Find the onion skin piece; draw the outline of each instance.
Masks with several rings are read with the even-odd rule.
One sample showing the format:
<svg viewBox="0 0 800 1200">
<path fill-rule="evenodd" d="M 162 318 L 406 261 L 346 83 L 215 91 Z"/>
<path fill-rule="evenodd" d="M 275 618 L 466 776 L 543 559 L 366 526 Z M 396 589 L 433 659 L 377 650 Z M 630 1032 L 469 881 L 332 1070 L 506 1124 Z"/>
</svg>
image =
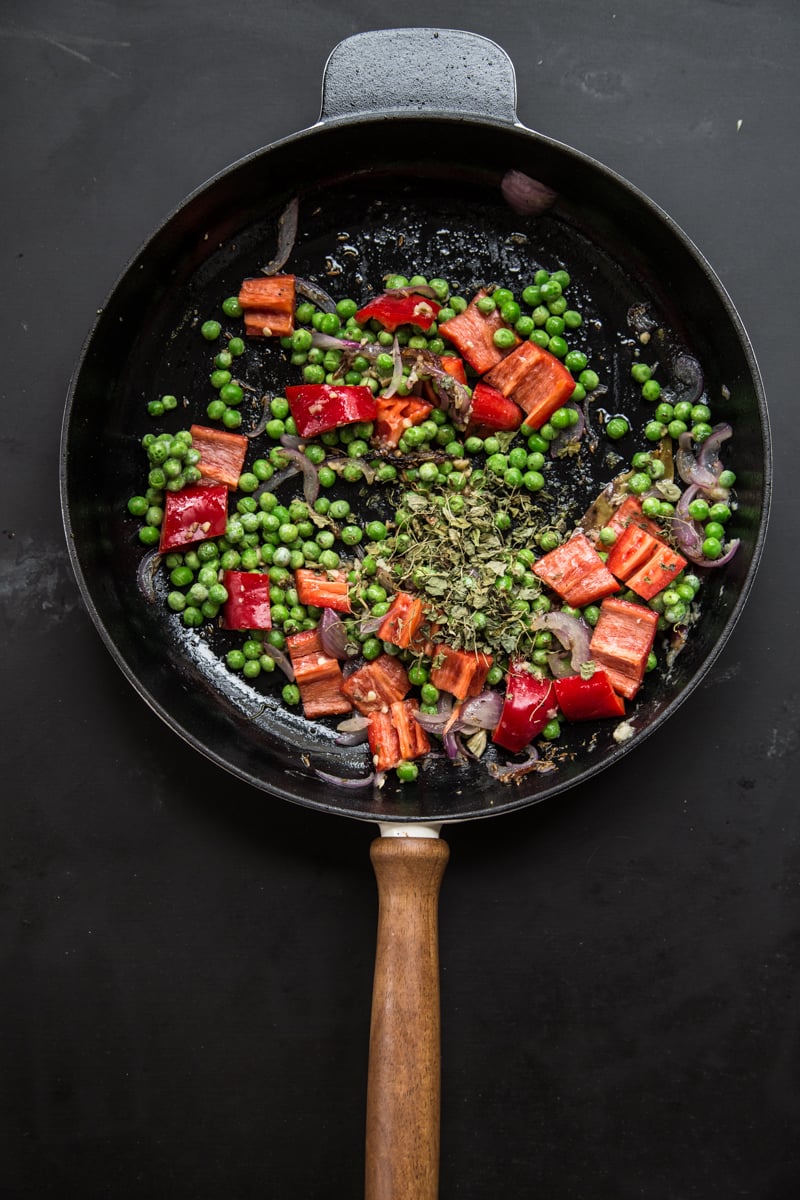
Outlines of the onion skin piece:
<svg viewBox="0 0 800 1200">
<path fill-rule="evenodd" d="M 376 773 L 372 772 L 366 776 L 353 778 L 351 777 L 340 777 L 315 768 L 315 774 L 323 781 L 344 788 L 353 790 L 368 786 L 376 782 Z"/>
<path fill-rule="evenodd" d="M 512 168 L 503 176 L 500 187 L 503 197 L 515 212 L 523 216 L 535 216 L 540 215 L 552 207 L 558 197 L 558 193 L 524 173 Z"/>
</svg>

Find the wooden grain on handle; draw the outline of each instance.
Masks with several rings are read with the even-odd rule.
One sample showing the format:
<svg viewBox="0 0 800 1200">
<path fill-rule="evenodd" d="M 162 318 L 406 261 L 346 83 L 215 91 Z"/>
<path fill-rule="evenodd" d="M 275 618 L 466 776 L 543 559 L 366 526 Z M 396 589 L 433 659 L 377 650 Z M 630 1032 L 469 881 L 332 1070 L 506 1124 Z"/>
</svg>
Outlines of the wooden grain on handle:
<svg viewBox="0 0 800 1200">
<path fill-rule="evenodd" d="M 438 1193 L 440 1129 L 440 1018 L 438 928 L 438 895 L 450 848 L 437 837 L 381 837 L 372 842 L 370 854 L 378 884 L 379 914 L 370 1039 L 366 1142 L 366 1200 L 435 1200 Z"/>
</svg>

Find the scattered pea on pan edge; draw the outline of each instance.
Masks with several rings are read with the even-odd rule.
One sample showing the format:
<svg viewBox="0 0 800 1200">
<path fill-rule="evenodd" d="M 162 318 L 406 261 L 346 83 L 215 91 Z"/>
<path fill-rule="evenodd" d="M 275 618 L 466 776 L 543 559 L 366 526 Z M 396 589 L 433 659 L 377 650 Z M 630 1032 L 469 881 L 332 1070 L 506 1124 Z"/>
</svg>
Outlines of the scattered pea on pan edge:
<svg viewBox="0 0 800 1200">
<path fill-rule="evenodd" d="M 583 327 L 583 315 L 567 303 L 568 273 L 541 268 L 518 298 L 506 287 L 489 288 L 475 303 L 482 316 L 500 315 L 492 341 L 504 353 L 526 339 L 550 352 L 574 377 L 572 395 L 537 429 L 501 431 L 458 430 L 443 407 L 432 406 L 426 418 L 408 426 L 393 449 L 375 446 L 375 422 L 354 421 L 310 438 L 299 438 L 286 396 L 264 396 L 265 410 L 232 499 L 223 534 L 159 556 L 169 578 L 168 606 L 189 628 L 218 622 L 229 597 L 223 581 L 228 570 L 268 576 L 270 628 L 245 630 L 240 645 L 226 653 L 227 666 L 250 680 L 281 678 L 281 698 L 288 707 L 302 704 L 287 652 L 287 637 L 318 628 L 324 609 L 300 601 L 295 571 L 346 572 L 350 611 L 336 616 L 343 624 L 345 672 L 388 655 L 403 663 L 419 716 L 456 762 L 483 756 L 497 724 L 510 665 L 522 659 L 538 678 L 562 677 L 572 644 L 540 619 L 551 611 L 578 619 L 591 636 L 601 613 L 597 602 L 573 607 L 531 571 L 538 558 L 558 549 L 581 524 L 581 518 L 547 510 L 549 474 L 568 464 L 583 431 L 582 406 L 604 390 L 583 349 L 569 347 Z M 672 545 L 677 509 L 695 555 L 667 586 L 645 601 L 625 587 L 617 594 L 654 612 L 667 657 L 678 650 L 701 613 L 698 598 L 703 572 L 736 551 L 724 528 L 735 510 L 734 475 L 713 455 L 713 487 L 692 486 L 703 443 L 716 432 L 700 385 L 691 398 L 672 401 L 636 348 L 630 376 L 653 411 L 642 430 L 653 450 L 636 452 L 614 483 L 615 497 L 638 496 L 642 513 Z M 444 280 L 395 275 L 382 281 L 383 290 L 419 288 L 438 302 L 436 318 L 427 330 L 409 323 L 390 332 L 374 319 L 358 324 L 356 300 L 341 298 L 329 312 L 302 298 L 293 312 L 293 331 L 279 343 L 304 383 L 367 387 L 373 396 L 416 397 L 421 388 L 400 352 L 411 349 L 446 358 L 457 351 L 438 329 L 469 306 Z M 379 636 L 396 594 L 406 588 L 422 597 L 436 636 L 457 650 L 492 656 L 482 684 L 499 697 L 481 713 L 475 696 L 461 704 L 436 685 L 436 643 L 402 647 Z M 147 489 L 127 502 L 143 546 L 158 548 L 167 495 L 201 482 L 200 455 L 189 430 L 143 436 L 148 465 Z M 237 360 L 247 353 L 248 340 L 212 316 L 198 330 L 213 352 L 205 419 L 233 433 L 240 429 L 245 391 L 236 375 Z M 505 766 L 488 754 L 490 772 L 499 780 L 517 780 L 530 770 L 553 770 L 564 712 L 551 707 L 536 727 L 536 736 Z M 325 491 L 342 480 L 363 496 L 365 485 L 390 490 L 392 517 L 358 519 L 359 500 L 329 499 Z M 471 568 L 451 579 L 441 566 L 441 543 L 455 531 L 474 540 Z M 602 435 L 618 444 L 632 432 L 626 416 L 609 416 Z M 595 531 L 600 560 L 606 561 L 619 536 L 609 524 Z M 411 783 L 419 774 L 419 754 L 393 762 L 398 780 Z M 146 405 L 156 420 L 177 407 L 177 397 L 167 393 Z M 366 740 L 365 718 L 344 722 L 344 739 Z M 238 296 L 221 302 L 222 317 L 237 323 L 243 314 Z M 361 343 L 364 354 L 326 346 L 325 338 Z M 375 772 L 343 785 L 381 783 L 383 771 L 374 755 Z M 311 504 L 296 493 L 312 472 L 315 479 Z M 294 475 L 294 498 L 283 504 L 276 493 Z M 647 656 L 646 673 L 659 669 L 655 644 Z M 298 473 L 292 461 L 300 451 L 312 469 Z M 638 341 L 645 350 L 650 336 L 647 322 L 638 327 Z M 474 722 L 456 719 L 472 703 Z M 585 679 L 596 669 L 591 660 L 579 667 Z"/>
</svg>

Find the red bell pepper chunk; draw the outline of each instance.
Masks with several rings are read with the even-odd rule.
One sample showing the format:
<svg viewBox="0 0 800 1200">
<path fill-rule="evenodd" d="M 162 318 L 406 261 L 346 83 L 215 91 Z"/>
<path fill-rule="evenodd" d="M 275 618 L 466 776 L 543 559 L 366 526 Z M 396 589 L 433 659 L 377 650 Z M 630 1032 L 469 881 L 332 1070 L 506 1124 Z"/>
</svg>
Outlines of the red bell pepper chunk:
<svg viewBox="0 0 800 1200">
<path fill-rule="evenodd" d="M 568 676 L 554 680 L 554 687 L 559 707 L 566 718 L 571 721 L 591 720 L 624 716 L 625 707 L 623 698 L 614 691 L 606 671 L 598 668 L 588 679 L 578 675 Z"/>
<path fill-rule="evenodd" d="M 650 608 L 615 597 L 607 597 L 601 604 L 599 617 L 590 642 L 591 658 L 606 672 L 615 691 L 628 699 L 632 699 L 641 685 L 656 634 L 658 614 Z"/>
<path fill-rule="evenodd" d="M 405 698 L 411 688 L 405 665 L 397 658 L 388 654 L 380 654 L 378 658 L 365 664 L 350 674 L 341 686 L 342 692 L 364 716 L 374 711 L 388 711 L 392 703 Z"/>
<path fill-rule="evenodd" d="M 300 691 L 304 715 L 310 719 L 322 716 L 343 714 L 351 711 L 352 707 L 350 701 L 342 692 L 343 677 L 339 661 L 323 652 L 319 631 L 315 629 L 291 635 L 286 639 L 286 645 L 295 675 L 295 681 Z"/>
<path fill-rule="evenodd" d="M 432 405 L 414 397 L 403 397 L 395 395 L 391 397 L 377 397 L 375 402 L 376 406 L 376 414 L 372 436 L 375 444 L 385 448 L 396 447 L 402 436 L 410 426 L 421 424 L 428 417 L 432 410 Z"/>
<path fill-rule="evenodd" d="M 503 395 L 498 389 L 480 381 L 475 386 L 472 393 L 469 414 L 468 432 L 483 436 L 492 432 L 517 430 L 522 422 L 524 414 L 517 404 Z"/>
<path fill-rule="evenodd" d="M 210 538 L 221 536 L 226 532 L 228 489 L 224 484 L 210 485 L 200 484 L 173 492 L 167 492 L 159 548 L 162 553 Z"/>
<path fill-rule="evenodd" d="M 200 452 L 198 467 L 202 476 L 217 483 L 224 483 L 230 488 L 237 488 L 248 448 L 248 440 L 245 436 L 209 427 L 191 425 L 192 447 Z"/>
<path fill-rule="evenodd" d="M 620 584 L 606 566 L 595 548 L 583 533 L 575 533 L 569 540 L 534 563 L 532 567 L 533 572 L 557 593 L 569 606 L 582 607 L 620 590 Z"/>
<path fill-rule="evenodd" d="M 486 374 L 484 382 L 496 388 L 505 396 L 513 400 L 526 414 L 524 425 L 526 429 L 539 429 L 554 412 L 569 400 L 575 388 L 575 380 L 563 363 L 547 350 L 530 341 L 524 341 Z"/>
<path fill-rule="evenodd" d="M 354 422 L 373 421 L 377 413 L 375 400 L 368 386 L 357 385 L 301 384 L 287 387 L 285 393 L 298 433 L 301 437 L 309 438 Z"/>
<path fill-rule="evenodd" d="M 321 571 L 304 568 L 298 568 L 295 572 L 295 584 L 300 604 L 332 609 L 338 612 L 352 613 L 347 575 L 344 570 Z"/>
<path fill-rule="evenodd" d="M 518 753 L 531 743 L 555 714 L 557 702 L 553 682 L 537 675 L 523 663 L 512 663 L 507 676 L 506 693 L 500 719 L 492 735 L 492 741 L 513 753 Z"/>
<path fill-rule="evenodd" d="M 494 342 L 494 333 L 501 328 L 510 328 L 503 320 L 497 307 L 487 314 L 482 313 L 477 307 L 477 302 L 489 293 L 484 289 L 477 293 L 464 311 L 438 325 L 439 333 L 453 343 L 461 356 L 480 376 L 501 362 L 508 352 L 497 347 Z"/>
<path fill-rule="evenodd" d="M 619 536 L 629 525 L 633 524 L 656 536 L 660 533 L 660 528 L 656 522 L 645 516 L 642 510 L 642 501 L 638 496 L 628 495 L 608 519 L 606 526 Z"/>
<path fill-rule="evenodd" d="M 355 314 L 355 319 L 361 326 L 372 320 L 376 320 L 387 330 L 392 332 L 402 325 L 409 324 L 416 325 L 424 331 L 428 330 L 435 320 L 441 306 L 433 300 L 417 294 L 398 296 L 386 293 L 371 300 Z"/>
<path fill-rule="evenodd" d="M 248 336 L 267 337 L 278 337 L 287 336 L 293 332 L 295 307 L 296 281 L 294 275 L 275 275 L 243 279 L 238 297 L 243 312 L 245 330 Z"/>
<path fill-rule="evenodd" d="M 405 649 L 413 645 L 415 639 L 425 619 L 425 615 L 421 600 L 405 592 L 397 592 L 378 630 L 378 636 L 381 640 Z"/>
<path fill-rule="evenodd" d="M 414 699 L 396 701 L 391 704 L 388 711 L 376 710 L 369 713 L 367 718 L 369 723 L 367 729 L 368 741 L 376 770 L 383 771 L 393 769 L 402 761 L 408 761 L 428 753 L 430 749 L 430 742 L 425 732 L 414 716 L 419 706 Z"/>
<path fill-rule="evenodd" d="M 247 571 L 228 570 L 223 572 L 222 582 L 228 593 L 228 598 L 222 606 L 222 627 L 231 630 L 268 630 L 272 628 L 270 602 L 270 580 L 268 575 Z"/>
<path fill-rule="evenodd" d="M 476 651 L 457 650 L 445 644 L 438 644 L 433 647 L 430 682 L 441 691 L 446 691 L 460 701 L 480 694 L 493 661 L 492 656 Z"/>
<path fill-rule="evenodd" d="M 670 585 L 687 564 L 687 560 L 659 540 L 658 547 L 652 557 L 633 574 L 629 576 L 626 582 L 628 588 L 645 600 L 650 600 L 662 590 Z"/>
<path fill-rule="evenodd" d="M 620 533 L 609 551 L 606 561 L 607 568 L 619 579 L 625 581 L 649 560 L 663 543 L 650 533 L 632 522 Z"/>
</svg>

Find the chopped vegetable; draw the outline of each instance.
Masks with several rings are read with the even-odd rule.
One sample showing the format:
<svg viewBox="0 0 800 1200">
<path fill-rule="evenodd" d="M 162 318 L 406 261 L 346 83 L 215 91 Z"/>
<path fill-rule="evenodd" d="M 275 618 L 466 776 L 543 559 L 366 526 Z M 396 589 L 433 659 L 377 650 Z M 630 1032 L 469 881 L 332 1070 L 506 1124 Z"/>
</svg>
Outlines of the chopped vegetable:
<svg viewBox="0 0 800 1200">
<path fill-rule="evenodd" d="M 412 646 L 425 618 L 425 615 L 421 599 L 404 592 L 398 592 L 378 630 L 378 635 L 382 640 L 404 649 Z"/>
<path fill-rule="evenodd" d="M 489 293 L 482 288 L 463 312 L 438 325 L 439 333 L 455 345 L 461 356 L 480 376 L 497 364 L 504 358 L 507 351 L 498 347 L 494 340 L 494 333 L 502 328 L 511 334 L 511 347 L 519 343 L 519 337 L 508 329 L 498 309 L 494 308 L 485 315 L 478 306 L 478 302 Z"/>
<path fill-rule="evenodd" d="M 298 434 L 305 438 L 310 438 L 355 422 L 372 420 L 378 415 L 375 400 L 369 387 L 358 385 L 334 385 L 321 383 L 296 385 L 285 388 L 285 393 Z"/>
<path fill-rule="evenodd" d="M 381 654 L 378 658 L 364 665 L 347 677 L 342 686 L 342 692 L 362 714 L 366 715 L 374 711 L 381 710 L 386 711 L 395 701 L 404 700 L 411 688 L 408 673 L 403 663 L 397 658 L 388 654 Z"/>
<path fill-rule="evenodd" d="M 400 296 L 388 294 L 384 294 L 373 299 L 355 313 L 355 319 L 361 326 L 372 320 L 377 320 L 386 330 L 393 332 L 399 327 L 406 324 L 416 325 L 423 330 L 428 330 L 436 318 L 441 306 L 433 300 L 423 296 L 413 294 Z"/>
<path fill-rule="evenodd" d="M 678 574 L 687 564 L 687 560 L 669 547 L 665 542 L 649 533 L 636 524 L 629 524 L 617 539 L 608 555 L 606 566 L 617 578 L 627 583 L 629 588 L 644 599 L 649 600 L 674 581 Z"/>
<path fill-rule="evenodd" d="M 388 712 L 375 710 L 369 714 L 368 739 L 376 771 L 381 772 L 396 768 L 399 763 L 409 761 L 427 754 L 430 749 L 430 742 L 425 732 L 414 716 L 419 704 L 413 698 L 392 703 Z"/>
<path fill-rule="evenodd" d="M 565 718 L 571 721 L 581 721 L 620 717 L 625 715 L 624 700 L 614 690 L 606 670 L 599 669 L 587 678 L 581 675 L 573 675 L 556 679 L 553 684 L 559 707 Z"/>
<path fill-rule="evenodd" d="M 507 398 L 498 389 L 483 382 L 478 382 L 473 389 L 468 432 L 484 437 L 491 432 L 516 430 L 520 427 L 524 414 L 515 402 Z"/>
<path fill-rule="evenodd" d="M 606 673 L 615 691 L 628 699 L 632 699 L 640 688 L 654 642 L 659 615 L 650 608 L 615 597 L 607 597 L 601 604 L 599 617 L 590 642 L 591 657 Z"/>
<path fill-rule="evenodd" d="M 389 448 L 397 447 L 403 434 L 411 427 L 421 424 L 432 413 L 432 405 L 414 397 L 404 397 L 396 395 L 390 397 L 379 397 L 375 401 L 374 439 L 378 446 Z"/>
<path fill-rule="evenodd" d="M 191 425 L 192 447 L 201 454 L 197 467 L 204 479 L 213 479 L 215 483 L 223 483 L 230 488 L 238 487 L 239 481 L 247 452 L 247 438 L 237 433 L 230 433 L 221 429 L 212 429 L 206 425 Z"/>
<path fill-rule="evenodd" d="M 291 275 L 273 275 L 244 279 L 238 295 L 238 301 L 243 311 L 245 330 L 249 337 L 282 337 L 290 335 L 294 328 L 295 296 L 295 277 Z"/>
<path fill-rule="evenodd" d="M 270 605 L 270 581 L 268 575 L 252 572 L 226 569 L 223 573 L 223 585 L 227 593 L 227 598 L 222 607 L 222 627 L 231 630 L 268 630 L 272 628 Z"/>
<path fill-rule="evenodd" d="M 318 571 L 305 568 L 299 568 L 294 571 L 299 602 L 304 605 L 312 605 L 316 607 L 329 609 L 349 614 L 352 610 L 349 594 L 349 588 L 346 571 L 340 570 Z"/>
<path fill-rule="evenodd" d="M 196 542 L 220 536 L 225 533 L 227 518 L 228 488 L 223 485 L 201 485 L 167 493 L 161 530 L 159 548 L 162 553 L 180 548 Z"/>
<path fill-rule="evenodd" d="M 500 719 L 492 735 L 493 742 L 513 753 L 518 753 L 527 747 L 542 731 L 556 713 L 556 697 L 553 682 L 536 673 L 525 662 L 515 662 L 510 668 L 507 679 L 505 699 Z"/>
<path fill-rule="evenodd" d="M 597 551 L 585 535 L 578 531 L 565 543 L 546 554 L 533 565 L 532 571 L 556 592 L 569 606 L 578 607 L 593 603 L 621 589 L 620 584 L 604 563 Z"/>
<path fill-rule="evenodd" d="M 484 381 L 515 402 L 525 413 L 525 427 L 529 429 L 539 429 L 557 409 L 563 406 L 570 398 L 575 388 L 575 381 L 569 370 L 549 351 L 530 341 L 524 341 L 486 375 Z"/>
<path fill-rule="evenodd" d="M 431 683 L 438 689 L 449 693 L 461 701 L 480 694 L 493 661 L 492 656 L 472 651 L 457 650 L 445 644 L 438 644 L 433 647 L 432 655 L 433 661 L 430 676 Z"/>
<path fill-rule="evenodd" d="M 343 677 L 340 665 L 336 659 L 325 654 L 322 648 L 318 630 L 310 630 L 291 635 L 285 641 L 294 671 L 295 683 L 299 689 L 304 715 L 310 719 L 350 712 L 352 708 L 350 701 L 342 692 Z"/>
</svg>

